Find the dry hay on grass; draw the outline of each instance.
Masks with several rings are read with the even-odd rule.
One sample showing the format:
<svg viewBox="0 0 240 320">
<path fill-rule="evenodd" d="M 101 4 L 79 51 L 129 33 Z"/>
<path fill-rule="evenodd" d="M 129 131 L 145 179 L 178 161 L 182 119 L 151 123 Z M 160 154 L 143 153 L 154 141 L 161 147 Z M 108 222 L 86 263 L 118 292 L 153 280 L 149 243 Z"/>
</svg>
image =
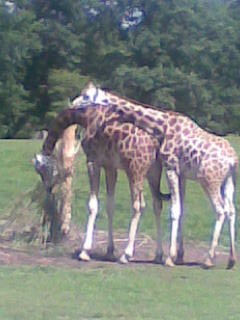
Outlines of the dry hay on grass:
<svg viewBox="0 0 240 320">
<path fill-rule="evenodd" d="M 44 230 L 48 227 L 46 223 L 44 226 L 43 219 L 48 215 L 52 215 L 58 209 L 61 193 L 56 189 L 53 195 L 53 200 L 49 198 L 49 196 L 46 192 L 42 183 L 39 181 L 33 189 L 27 192 L 20 194 L 18 198 L 14 202 L 9 209 L 5 210 L 5 214 L 0 221 L 0 241 L 7 241 L 12 243 L 12 246 L 17 245 L 18 247 L 21 245 L 33 245 L 31 246 L 42 244 L 43 235 L 50 230 Z M 74 225 L 71 230 L 75 230 Z M 69 235 L 73 238 L 73 233 Z"/>
<path fill-rule="evenodd" d="M 18 242 L 22 242 L 27 244 L 34 243 L 38 242 L 41 236 L 41 228 L 42 210 L 45 200 L 45 192 L 42 183 L 39 182 L 33 189 L 25 193 L 21 193 L 17 199 L 13 202 L 10 208 L 6 209 L 5 214 L 0 221 L 0 241 L 7 241 L 14 243 Z"/>
</svg>

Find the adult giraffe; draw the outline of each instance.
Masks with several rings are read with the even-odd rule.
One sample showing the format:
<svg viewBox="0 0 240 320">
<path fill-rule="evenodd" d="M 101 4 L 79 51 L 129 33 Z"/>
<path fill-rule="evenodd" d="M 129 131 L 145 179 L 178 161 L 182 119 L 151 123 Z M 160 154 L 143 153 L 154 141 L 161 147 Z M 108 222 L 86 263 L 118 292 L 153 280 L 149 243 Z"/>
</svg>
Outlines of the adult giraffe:
<svg viewBox="0 0 240 320">
<path fill-rule="evenodd" d="M 142 130 L 134 127 L 132 124 L 119 124 L 118 122 L 106 121 L 111 114 L 105 106 L 99 106 L 97 110 L 90 108 L 74 109 L 67 109 L 61 112 L 56 118 L 49 130 L 48 135 L 43 145 L 41 154 L 36 156 L 35 163 L 36 170 L 40 173 L 46 186 L 50 188 L 47 173 L 48 169 L 52 167 L 51 155 L 57 141 L 61 136 L 65 129 L 76 123 L 86 129 L 82 142 L 82 146 L 87 158 L 87 165 L 90 182 L 89 216 L 86 235 L 79 258 L 83 260 L 90 260 L 89 252 L 92 247 L 93 231 L 96 218 L 98 211 L 98 199 L 100 170 L 102 166 L 105 170 L 107 195 L 108 233 L 109 234 L 108 241 L 107 256 L 113 256 L 114 247 L 112 229 L 112 222 L 114 206 L 114 195 L 118 169 L 122 169 L 126 172 L 129 182 L 132 202 L 133 214 L 130 226 L 128 244 L 123 254 L 119 260 L 123 263 L 127 263 L 134 253 L 134 242 L 139 220 L 145 206 L 143 194 L 143 186 L 146 176 L 150 187 L 153 199 L 153 206 L 157 224 L 157 238 L 156 261 L 161 262 L 163 253 L 161 239 L 160 216 L 162 205 L 162 199 L 169 200 L 169 195 L 164 195 L 159 192 L 162 167 L 161 161 L 158 158 L 158 141 Z M 103 119 L 105 120 L 104 126 L 99 126 Z M 73 106 L 77 103 L 74 101 Z"/>
<path fill-rule="evenodd" d="M 238 163 L 238 156 L 227 140 L 223 138 L 207 132 L 198 126 L 196 123 L 186 116 L 175 112 L 157 109 L 131 101 L 121 99 L 117 97 L 114 101 L 109 96 L 108 92 L 95 87 L 92 85 L 84 90 L 81 98 L 77 101 L 79 108 L 83 108 L 87 103 L 95 103 L 95 110 L 100 105 L 114 104 L 111 108 L 111 113 L 112 121 L 117 121 L 120 123 L 131 123 L 147 132 L 159 140 L 159 156 L 163 162 L 166 169 L 167 180 L 171 191 L 171 197 L 172 201 L 171 210 L 171 217 L 172 223 L 169 255 L 166 261 L 166 265 L 173 266 L 175 262 L 182 263 L 184 253 L 183 249 L 182 226 L 183 209 L 186 179 L 196 180 L 200 183 L 207 194 L 212 204 L 216 214 L 216 221 L 211 246 L 205 261 L 205 266 L 210 267 L 214 265 L 215 249 L 218 244 L 220 235 L 225 218 L 227 217 L 229 224 L 230 252 L 228 266 L 229 268 L 233 267 L 236 261 L 235 242 L 235 219 L 236 213 L 234 201 Z"/>
</svg>

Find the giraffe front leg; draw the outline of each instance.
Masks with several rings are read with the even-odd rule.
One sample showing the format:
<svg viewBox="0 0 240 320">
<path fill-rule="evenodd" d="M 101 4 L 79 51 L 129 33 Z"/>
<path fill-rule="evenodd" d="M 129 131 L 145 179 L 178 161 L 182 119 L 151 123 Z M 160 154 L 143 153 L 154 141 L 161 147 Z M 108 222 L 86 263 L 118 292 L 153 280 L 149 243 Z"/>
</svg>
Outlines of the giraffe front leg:
<svg viewBox="0 0 240 320">
<path fill-rule="evenodd" d="M 181 209 L 180 207 L 181 212 L 179 220 L 178 233 L 178 237 L 177 242 L 178 240 L 177 257 L 175 263 L 178 265 L 182 265 L 184 262 L 184 256 L 183 237 L 183 224 L 184 208 L 184 204 L 185 192 L 186 182 L 185 178 L 180 176 L 179 181 L 179 189 L 180 199 L 180 203 Z"/>
<path fill-rule="evenodd" d="M 155 215 L 157 230 L 157 243 L 155 259 L 154 258 L 155 263 L 162 264 L 163 264 L 163 256 L 162 237 L 162 233 L 160 217 L 161 215 L 162 205 L 161 201 L 155 199 L 154 202 L 153 206 Z"/>
<path fill-rule="evenodd" d="M 135 239 L 141 214 L 141 202 L 142 204 L 142 211 L 144 206 L 144 201 L 142 193 L 140 196 L 140 192 L 136 190 L 135 189 L 132 193 L 133 214 L 132 217 L 130 225 L 128 243 L 123 255 L 120 258 L 120 263 L 127 264 L 131 258 L 132 258 L 134 253 L 134 249 Z"/>
<path fill-rule="evenodd" d="M 162 264 L 163 262 L 163 256 L 162 237 L 161 222 L 160 220 L 162 208 L 162 200 L 159 196 L 160 184 L 161 175 L 162 171 L 162 166 L 161 162 L 155 162 L 151 167 L 149 171 L 148 172 L 147 177 L 152 196 L 152 201 L 153 209 L 155 216 L 157 232 L 157 244 L 156 249 L 155 260 L 154 258 L 155 263 Z"/>
<path fill-rule="evenodd" d="M 114 261 L 116 260 L 114 254 L 114 250 L 113 229 L 113 219 L 115 203 L 114 201 L 115 189 L 117 178 L 117 170 L 113 169 L 107 169 L 105 170 L 106 178 L 107 199 L 106 210 L 107 208 L 108 222 L 108 243 L 106 256 L 107 260 Z"/>
<path fill-rule="evenodd" d="M 96 195 L 95 194 L 91 194 L 90 198 L 88 203 L 89 215 L 87 226 L 85 241 L 84 242 L 81 253 L 79 255 L 79 259 L 85 261 L 89 261 L 90 259 L 89 251 L 92 249 L 93 238 L 93 234 L 95 222 L 98 211 L 98 200 Z"/>
<path fill-rule="evenodd" d="M 89 200 L 88 205 L 89 214 L 88 219 L 85 239 L 83 244 L 81 253 L 79 254 L 79 258 L 80 260 L 89 261 L 90 259 L 89 251 L 92 249 L 93 238 L 93 234 L 95 223 L 96 218 L 98 213 L 98 196 L 100 180 L 100 169 L 95 163 L 89 162 L 91 163 L 87 163 L 88 171 L 89 178 L 91 191 Z"/>
<path fill-rule="evenodd" d="M 181 203 L 179 185 L 179 178 L 176 172 L 172 170 L 169 170 L 165 173 L 167 173 L 167 178 L 170 190 L 171 190 L 171 229 L 170 246 L 169 255 L 166 260 L 165 265 L 171 267 L 175 266 L 175 262 L 177 257 L 177 243 L 179 228 L 179 222 L 181 214 Z"/>
</svg>

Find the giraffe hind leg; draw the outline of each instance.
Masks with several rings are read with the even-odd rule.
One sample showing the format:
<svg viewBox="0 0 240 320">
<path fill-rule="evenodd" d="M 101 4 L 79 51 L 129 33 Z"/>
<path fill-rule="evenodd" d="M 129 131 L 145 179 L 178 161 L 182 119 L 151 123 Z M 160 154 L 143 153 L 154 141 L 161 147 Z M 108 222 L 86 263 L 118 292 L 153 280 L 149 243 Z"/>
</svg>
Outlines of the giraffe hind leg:
<svg viewBox="0 0 240 320">
<path fill-rule="evenodd" d="M 207 191 L 208 194 L 211 200 L 214 210 L 216 214 L 216 220 L 214 228 L 213 235 L 211 243 L 211 246 L 209 250 L 208 255 L 203 265 L 206 268 L 210 268 L 214 266 L 215 252 L 218 245 L 220 236 L 225 219 L 224 202 L 224 200 L 221 194 L 221 190 L 220 186 L 213 183 L 213 184 L 209 185 L 206 191 Z"/>
<path fill-rule="evenodd" d="M 224 209 L 226 217 L 228 220 L 229 235 L 230 245 L 230 252 L 228 264 L 228 269 L 232 268 L 235 264 L 237 259 L 236 260 L 235 241 L 235 228 L 236 212 L 234 204 L 234 200 L 235 188 L 234 182 L 232 176 L 229 176 L 226 180 L 224 186 L 223 192 L 224 200 Z"/>
<path fill-rule="evenodd" d="M 181 201 L 180 184 L 179 177 L 176 172 L 172 170 L 169 170 L 165 173 L 167 174 L 167 178 L 170 190 L 171 190 L 171 226 L 170 245 L 169 254 L 166 260 L 165 265 L 170 267 L 174 267 L 177 257 L 178 251 L 177 247 L 178 247 L 177 242 L 179 234 L 179 221 L 181 221 L 181 216 L 182 212 L 181 207 Z"/>
<path fill-rule="evenodd" d="M 127 246 L 119 261 L 123 264 L 127 264 L 131 258 L 132 258 L 134 253 L 134 249 L 135 239 L 141 215 L 145 207 L 145 203 L 142 191 L 139 191 L 138 188 L 133 187 L 133 190 L 131 187 L 132 201 L 132 205 L 133 211 L 132 218 L 130 224 L 128 242 Z"/>
</svg>

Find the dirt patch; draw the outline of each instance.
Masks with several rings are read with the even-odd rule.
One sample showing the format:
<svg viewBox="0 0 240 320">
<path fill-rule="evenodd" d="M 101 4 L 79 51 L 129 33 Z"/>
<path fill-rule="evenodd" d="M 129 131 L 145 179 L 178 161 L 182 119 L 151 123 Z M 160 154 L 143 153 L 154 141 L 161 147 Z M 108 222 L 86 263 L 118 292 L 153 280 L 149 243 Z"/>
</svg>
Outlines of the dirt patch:
<svg viewBox="0 0 240 320">
<path fill-rule="evenodd" d="M 108 261 L 105 259 L 105 255 L 107 243 L 107 233 L 104 231 L 96 231 L 94 238 L 94 247 L 91 253 L 92 259 L 90 262 L 79 261 L 77 258 L 84 235 L 82 231 L 76 229 L 76 227 L 72 227 L 69 236 L 56 246 L 48 245 L 46 248 L 36 245 L 17 244 L 9 241 L 0 240 L 0 265 L 23 266 L 23 265 L 36 266 L 52 266 L 69 268 L 92 267 L 96 267 L 103 266 L 107 264 L 116 264 L 118 259 L 126 246 L 127 240 L 127 234 L 121 233 L 114 234 L 115 242 L 115 249 L 116 261 Z M 136 263 L 141 264 L 153 264 L 155 249 L 155 241 L 148 236 L 141 233 L 137 238 L 136 242 L 134 259 L 130 262 L 133 267 Z M 200 267 L 206 255 L 208 248 L 206 244 L 187 243 L 185 246 L 185 265 Z M 227 264 L 228 258 L 228 252 L 222 248 L 217 253 L 217 257 L 216 264 L 219 266 L 223 264 L 224 268 Z M 164 247 L 164 252 L 168 253 L 168 246 L 165 242 Z"/>
</svg>

